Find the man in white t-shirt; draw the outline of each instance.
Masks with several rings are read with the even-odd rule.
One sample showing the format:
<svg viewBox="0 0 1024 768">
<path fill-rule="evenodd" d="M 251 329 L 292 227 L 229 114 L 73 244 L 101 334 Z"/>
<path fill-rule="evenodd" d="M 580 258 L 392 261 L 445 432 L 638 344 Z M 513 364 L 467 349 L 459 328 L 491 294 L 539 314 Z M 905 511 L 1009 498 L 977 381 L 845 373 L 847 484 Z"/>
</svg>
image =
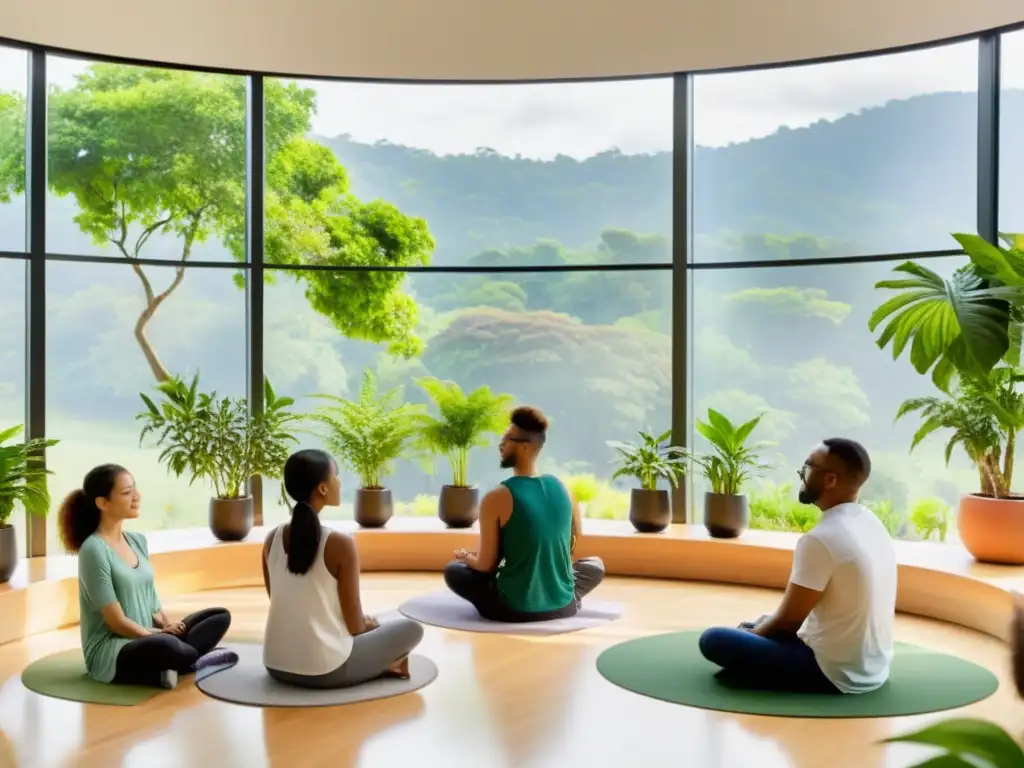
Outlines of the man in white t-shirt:
<svg viewBox="0 0 1024 768">
<path fill-rule="evenodd" d="M 870 475 L 870 458 L 861 444 L 845 438 L 830 438 L 814 449 L 799 471 L 802 482 L 798 500 L 818 506 L 823 512 L 820 522 L 797 542 L 789 582 L 781 603 L 773 614 L 739 628 L 711 628 L 700 637 L 700 649 L 705 658 L 723 668 L 718 674 L 722 681 L 734 685 L 792 691 L 855 694 L 875 690 L 887 681 L 892 657 L 897 575 L 894 548 L 887 530 L 871 511 L 857 502 L 859 490 Z"/>
</svg>

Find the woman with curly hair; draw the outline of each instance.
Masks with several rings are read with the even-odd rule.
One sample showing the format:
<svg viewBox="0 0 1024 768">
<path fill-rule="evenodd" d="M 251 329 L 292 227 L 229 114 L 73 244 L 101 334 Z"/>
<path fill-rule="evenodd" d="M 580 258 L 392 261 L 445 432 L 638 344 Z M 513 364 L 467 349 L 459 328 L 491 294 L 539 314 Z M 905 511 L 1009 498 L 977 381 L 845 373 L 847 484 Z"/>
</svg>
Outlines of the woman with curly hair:
<svg viewBox="0 0 1024 768">
<path fill-rule="evenodd" d="M 210 608 L 187 616 L 181 621 L 170 621 L 163 610 L 157 593 L 145 535 L 122 530 L 123 521 L 140 517 L 140 495 L 132 475 L 120 465 L 105 464 L 92 469 L 84 478 L 83 487 L 68 494 L 59 511 L 60 536 L 67 551 L 78 554 L 80 631 L 87 672 L 95 680 L 107 683 L 152 685 L 174 688 L 179 674 L 188 674 L 201 665 L 200 658 L 214 650 L 227 631 L 232 617 L 225 608 Z"/>
</svg>

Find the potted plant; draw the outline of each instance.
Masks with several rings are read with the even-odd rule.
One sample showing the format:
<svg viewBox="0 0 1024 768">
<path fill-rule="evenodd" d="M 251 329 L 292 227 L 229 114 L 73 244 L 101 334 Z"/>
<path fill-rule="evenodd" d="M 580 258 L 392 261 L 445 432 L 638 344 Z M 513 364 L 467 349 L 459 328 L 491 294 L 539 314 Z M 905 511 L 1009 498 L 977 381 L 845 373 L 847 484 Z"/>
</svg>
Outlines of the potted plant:
<svg viewBox="0 0 1024 768">
<path fill-rule="evenodd" d="M 667 445 L 671 434 L 670 430 L 655 438 L 644 431 L 639 432 L 642 444 L 614 441 L 606 442 L 618 455 L 619 467 L 612 476 L 613 480 L 623 477 L 632 477 L 639 481 L 640 487 L 631 489 L 629 509 L 629 520 L 637 531 L 643 533 L 654 533 L 662 531 L 671 523 L 671 504 L 668 490 L 658 488 L 659 480 L 664 479 L 675 489 L 685 472 L 686 453 L 679 447 Z"/>
<path fill-rule="evenodd" d="M 469 528 L 478 520 L 479 489 L 468 482 L 468 457 L 471 448 L 485 446 L 487 433 L 500 434 L 507 425 L 512 399 L 510 395 L 493 393 L 488 387 L 482 386 L 467 394 L 455 383 L 430 377 L 417 379 L 417 384 L 424 390 L 437 408 L 438 416 L 426 414 L 421 420 L 420 443 L 431 455 L 446 457 L 452 470 L 452 483 L 442 486 L 438 504 L 438 516 L 449 528 Z"/>
<path fill-rule="evenodd" d="M 709 408 L 707 423 L 697 418 L 696 428 L 712 447 L 713 452 L 709 454 L 690 452 L 691 459 L 700 467 L 712 490 L 705 492 L 704 513 L 704 524 L 710 536 L 717 538 L 737 538 L 749 525 L 749 500 L 742 492 L 744 483 L 752 476 L 753 471 L 767 469 L 767 465 L 760 463 L 758 451 L 768 443 L 747 445 L 747 441 L 761 420 L 761 415 L 737 426 L 718 411 Z"/>
<path fill-rule="evenodd" d="M 384 486 L 384 480 L 393 470 L 394 462 L 407 454 L 419 432 L 423 409 L 419 406 L 395 402 L 401 397 L 399 387 L 379 394 L 374 374 L 368 368 L 364 374 L 357 400 L 351 400 L 329 395 L 317 396 L 332 402 L 332 406 L 324 406 L 311 415 L 311 419 L 327 427 L 323 438 L 328 446 L 359 479 L 360 485 L 355 494 L 354 518 L 361 527 L 376 528 L 383 527 L 393 515 L 394 509 L 391 490 Z"/>
<path fill-rule="evenodd" d="M 147 408 L 136 417 L 144 423 L 140 436 L 140 445 L 147 435 L 155 436 L 157 446 L 162 448 L 159 459 L 177 478 L 188 471 L 191 484 L 200 478 L 209 481 L 215 491 L 209 506 L 209 526 L 214 535 L 222 541 L 239 541 L 247 536 L 253 526 L 253 501 L 247 490 L 248 481 L 256 475 L 279 476 L 289 453 L 289 443 L 298 442 L 286 429 L 300 417 L 286 410 L 295 402 L 290 398 L 278 398 L 267 380 L 264 384 L 264 410 L 254 418 L 249 418 L 247 398 L 218 398 L 216 393 L 199 393 L 197 374 L 188 385 L 179 378 L 172 378 L 156 386 L 163 398 L 159 406 L 145 394 L 140 395 Z"/>
<path fill-rule="evenodd" d="M 1000 372 L 993 381 L 992 372 L 1005 368 L 1016 369 L 1021 355 L 1021 321 L 1024 316 L 1024 235 L 1000 235 L 1003 246 L 972 234 L 954 234 L 957 241 L 969 259 L 948 281 L 918 262 L 907 261 L 894 269 L 901 277 L 876 283 L 877 290 L 898 291 L 874 311 L 869 321 L 870 331 L 881 330 L 876 343 L 883 349 L 891 343 L 894 360 L 906 352 L 917 373 L 928 374 L 943 396 L 904 403 L 899 415 L 920 410 L 925 420 L 914 442 L 945 426 L 955 433 L 947 446 L 947 455 L 960 442 L 979 470 L 980 492 L 962 495 L 956 522 L 963 543 L 976 559 L 1004 563 L 1024 563 L 1024 499 L 1011 493 L 1015 433 L 1020 424 L 1015 382 L 998 382 L 998 377 L 1014 375 Z"/>
<path fill-rule="evenodd" d="M 910 413 L 919 413 L 923 421 L 913 438 L 911 450 L 936 431 L 951 430 L 945 449 L 947 466 L 955 446 L 960 445 L 978 471 L 981 492 L 965 494 L 961 499 L 957 523 L 961 541 L 978 561 L 1024 565 L 1024 510 L 1019 499 L 1011 495 L 1014 467 L 1014 457 L 1017 432 L 1024 423 L 1024 394 L 1018 391 L 1024 380 L 1024 371 L 1010 366 L 999 366 L 985 376 L 963 379 L 951 387 L 950 393 L 910 399 L 901 404 L 896 416 L 897 420 Z"/>
<path fill-rule="evenodd" d="M 36 439 L 19 442 L 10 442 L 23 432 L 23 424 L 0 431 L 0 584 L 7 583 L 16 569 L 18 558 L 15 527 L 8 522 L 16 506 L 20 505 L 31 514 L 46 515 L 49 509 L 50 501 L 46 479 L 48 474 L 42 454 L 44 449 L 56 445 L 58 441 L 50 439 Z"/>
</svg>

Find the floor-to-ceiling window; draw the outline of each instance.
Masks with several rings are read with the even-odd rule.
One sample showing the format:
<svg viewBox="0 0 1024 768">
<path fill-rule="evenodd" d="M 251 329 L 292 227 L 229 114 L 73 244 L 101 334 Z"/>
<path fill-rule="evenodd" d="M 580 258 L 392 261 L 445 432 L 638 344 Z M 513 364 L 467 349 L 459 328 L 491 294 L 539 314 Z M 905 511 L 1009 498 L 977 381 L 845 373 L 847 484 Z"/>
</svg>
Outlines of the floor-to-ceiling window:
<svg viewBox="0 0 1024 768">
<path fill-rule="evenodd" d="M 634 440 L 639 430 L 665 431 L 671 424 L 672 79 L 621 82 L 487 86 L 445 86 L 266 81 L 267 139 L 265 370 L 278 392 L 296 397 L 304 413 L 335 404 L 308 396 L 320 394 L 355 400 L 369 371 L 379 394 L 395 390 L 397 400 L 431 407 L 423 379 L 454 381 L 467 395 L 481 388 L 542 409 L 552 422 L 542 464 L 587 492 L 589 515 L 624 518 L 629 495 L 609 482 L 615 468 L 608 440 Z M 409 450 L 385 483 L 394 490 L 399 514 L 436 514 L 439 486 L 453 481 L 443 458 L 427 466 Z M 469 458 L 469 482 L 486 487 L 502 478 L 494 433 Z M 267 492 L 266 520 L 280 519 L 286 509 L 271 502 L 280 493 L 272 483 Z M 346 471 L 343 481 L 344 516 L 359 478 Z"/>
<path fill-rule="evenodd" d="M 1001 118 L 999 171 L 1000 185 L 999 225 L 1002 232 L 1024 233 L 1024 188 L 1020 180 L 1024 173 L 1024 143 L 1021 138 L 1024 122 L 1024 30 L 1003 34 L 1001 41 L 1001 88 L 1000 113 Z"/>
<path fill-rule="evenodd" d="M 816 521 L 815 511 L 796 503 L 797 473 L 811 449 L 822 439 L 839 435 L 862 441 L 874 460 L 864 497 L 895 536 L 940 539 L 961 492 L 977 479 L 968 462 L 956 454 L 948 470 L 943 459 L 944 441 L 937 438 L 909 451 L 919 420 L 913 413 L 893 423 L 902 401 L 934 392 L 931 381 L 878 347 L 868 319 L 887 296 L 874 285 L 892 276 L 892 268 L 917 254 L 958 248 L 950 232 L 976 232 L 977 206 L 978 44 L 968 43 L 847 61 L 695 77 L 694 244 L 690 328 L 693 362 L 693 416 L 706 421 L 711 408 L 737 423 L 762 416 L 751 440 L 768 442 L 761 455 L 771 466 L 748 484 L 753 527 L 799 530 Z M 963 262 L 962 257 L 922 258 L 922 263 L 946 278 Z M 705 483 L 696 477 L 693 511 L 699 518 Z M 880 260 L 847 263 L 853 257 L 884 257 Z M 708 447 L 697 434 L 696 448 Z"/>
<path fill-rule="evenodd" d="M 0 46 L 0 433 L 24 424 L 26 353 L 25 343 L 26 289 L 26 248 L 25 171 L 26 143 L 25 135 L 28 68 L 28 54 L 23 50 Z M 24 549 L 25 527 L 19 513 L 11 521 L 16 527 L 19 551 Z"/>
<path fill-rule="evenodd" d="M 671 242 L 686 208 L 678 163 L 672 76 L 628 81 L 492 85 L 421 85 L 289 80 L 254 75 L 264 102 L 263 218 L 248 223 L 262 228 L 260 313 L 247 314 L 248 240 L 247 115 L 250 77 L 46 56 L 46 196 L 41 198 L 45 225 L 45 291 L 27 298 L 26 134 L 32 57 L 27 49 L 0 48 L 0 429 L 26 419 L 27 307 L 45 301 L 46 434 L 61 443 L 48 453 L 54 508 L 96 463 L 119 462 L 134 472 L 145 501 L 142 525 L 149 529 L 205 526 L 211 486 L 171 472 L 150 439 L 140 441 L 142 397 L 168 378 L 198 379 L 200 391 L 240 399 L 262 373 L 303 417 L 358 395 L 370 381 L 378 394 L 432 410 L 430 379 L 542 409 L 552 421 L 542 467 L 568 480 L 585 497 L 590 517 L 625 518 L 632 480 L 619 478 L 609 442 L 668 430 L 681 403 L 690 411 L 688 441 L 707 448 L 692 426 L 713 408 L 738 421 L 762 415 L 755 438 L 770 442 L 763 456 L 774 465 L 749 483 L 754 527 L 799 529 L 814 517 L 795 502 L 796 471 L 817 439 L 841 434 L 864 441 L 876 463 L 865 497 L 895 535 L 909 539 L 955 537 L 950 511 L 977 480 L 975 469 L 956 451 L 947 469 L 939 436 L 910 450 L 918 416 L 895 414 L 907 398 L 936 396 L 929 378 L 879 345 L 868 319 L 889 294 L 876 285 L 909 258 L 948 278 L 963 262 L 950 233 L 977 231 L 979 219 L 979 43 L 969 42 L 834 62 L 693 76 L 692 245 Z M 1014 173 L 1024 165 L 1015 131 L 1024 81 L 1024 31 L 1001 35 L 999 229 L 1024 230 Z M 444 459 L 427 460 L 409 446 L 386 479 L 401 515 L 434 515 L 440 486 L 454 479 Z M 486 488 L 501 478 L 495 433 L 470 452 L 468 481 Z M 297 433 L 302 445 L 326 445 L 347 459 L 322 423 L 308 419 Z M 262 494 L 266 522 L 285 518 L 279 484 L 271 478 Z M 688 295 L 673 295 L 673 259 L 687 252 Z M 341 516 L 348 516 L 359 477 L 346 466 Z M 691 391 L 672 377 L 674 355 L 686 355 Z M 688 506 L 700 521 L 703 483 L 694 475 Z M 57 528 L 47 524 L 52 553 Z"/>
<path fill-rule="evenodd" d="M 142 393 L 155 396 L 155 386 L 171 377 L 199 378 L 202 388 L 222 396 L 244 396 L 246 385 L 245 295 L 239 284 L 239 262 L 244 261 L 246 124 L 246 78 L 125 65 L 48 56 L 48 171 L 46 296 L 47 434 L 61 441 L 48 455 L 54 509 L 93 466 L 108 462 L 123 465 L 133 474 L 143 499 L 142 529 L 205 525 L 210 484 L 173 473 L 150 438 L 140 442 Z M 56 525 L 49 525 L 49 548 L 56 546 Z"/>
</svg>

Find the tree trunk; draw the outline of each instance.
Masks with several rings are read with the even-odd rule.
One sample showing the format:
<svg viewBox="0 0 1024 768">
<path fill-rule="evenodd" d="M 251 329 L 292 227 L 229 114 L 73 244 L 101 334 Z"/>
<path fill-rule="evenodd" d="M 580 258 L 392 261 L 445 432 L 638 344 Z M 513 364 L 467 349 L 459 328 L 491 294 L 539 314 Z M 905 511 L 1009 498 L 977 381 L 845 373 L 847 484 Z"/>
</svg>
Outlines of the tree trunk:
<svg viewBox="0 0 1024 768">
<path fill-rule="evenodd" d="M 167 381 L 170 377 L 149 341 L 145 333 L 146 325 L 155 312 L 156 306 L 148 303 L 146 308 L 137 320 L 134 330 L 134 335 L 157 382 L 162 383 Z"/>
<path fill-rule="evenodd" d="M 160 360 L 146 334 L 146 327 L 161 305 L 182 283 L 188 258 L 192 249 L 197 221 L 184 235 L 183 253 L 182 258 L 175 270 L 175 276 L 171 284 L 160 294 L 155 294 L 150 281 L 139 263 L 133 260 L 132 267 L 142 283 L 145 295 L 146 306 L 136 322 L 134 330 L 135 337 L 157 383 L 162 383 L 170 379 L 170 375 Z"/>
</svg>

